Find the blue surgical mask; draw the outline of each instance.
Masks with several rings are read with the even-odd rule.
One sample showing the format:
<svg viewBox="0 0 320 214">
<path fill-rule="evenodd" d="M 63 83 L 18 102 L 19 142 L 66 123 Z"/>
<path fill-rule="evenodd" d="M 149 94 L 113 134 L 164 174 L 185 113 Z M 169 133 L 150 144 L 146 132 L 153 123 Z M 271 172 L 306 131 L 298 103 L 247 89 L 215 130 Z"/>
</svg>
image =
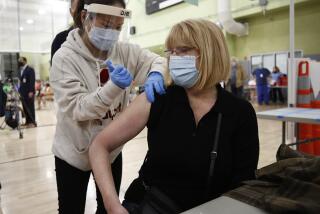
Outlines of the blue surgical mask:
<svg viewBox="0 0 320 214">
<path fill-rule="evenodd" d="M 170 76 L 176 85 L 186 88 L 190 88 L 194 86 L 196 83 L 198 79 L 199 73 L 196 67 L 196 56 L 170 56 L 169 63 Z"/>
<path fill-rule="evenodd" d="M 121 31 L 111 29 L 107 29 L 93 26 L 88 34 L 88 35 L 91 42 L 96 48 L 103 51 L 107 51 L 111 50 L 114 45 L 118 40 L 120 32 Z"/>
</svg>

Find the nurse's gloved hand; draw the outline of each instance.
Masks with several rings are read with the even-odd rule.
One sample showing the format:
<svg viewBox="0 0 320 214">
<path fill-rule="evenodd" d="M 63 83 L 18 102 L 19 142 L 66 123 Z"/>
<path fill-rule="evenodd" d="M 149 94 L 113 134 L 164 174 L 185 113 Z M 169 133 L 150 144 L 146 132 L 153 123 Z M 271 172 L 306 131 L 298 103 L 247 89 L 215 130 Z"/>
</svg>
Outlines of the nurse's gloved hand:
<svg viewBox="0 0 320 214">
<path fill-rule="evenodd" d="M 110 77 L 111 81 L 119 87 L 123 89 L 129 86 L 130 86 L 131 82 L 132 82 L 133 78 L 130 72 L 124 67 L 120 65 L 113 65 L 111 61 L 112 60 L 108 60 L 104 63 L 107 65 L 110 75 Z"/>
<path fill-rule="evenodd" d="M 161 95 L 166 93 L 164 83 L 164 79 L 161 73 L 157 71 L 151 71 L 144 85 L 146 95 L 149 102 L 153 103 L 155 99 L 154 90 L 159 94 Z"/>
</svg>

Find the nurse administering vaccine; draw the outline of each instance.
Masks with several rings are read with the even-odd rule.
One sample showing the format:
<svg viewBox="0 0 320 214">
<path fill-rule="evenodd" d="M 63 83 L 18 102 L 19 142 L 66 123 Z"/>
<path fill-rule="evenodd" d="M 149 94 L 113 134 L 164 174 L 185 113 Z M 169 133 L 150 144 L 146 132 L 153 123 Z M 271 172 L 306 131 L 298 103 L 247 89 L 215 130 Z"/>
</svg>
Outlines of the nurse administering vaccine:
<svg viewBox="0 0 320 214">
<path fill-rule="evenodd" d="M 50 74 L 50 82 L 54 91 L 56 101 L 58 105 L 56 131 L 53 144 L 53 151 L 55 158 L 56 177 L 59 203 L 59 213 L 84 213 L 88 182 L 91 174 L 91 167 L 89 163 L 88 151 L 89 145 L 93 138 L 125 109 L 128 104 L 131 84 L 134 79 L 136 85 L 144 85 L 147 97 L 150 103 L 154 101 L 154 93 L 165 94 L 163 75 L 166 65 L 165 59 L 138 46 L 117 41 L 125 19 L 131 17 L 131 11 L 127 10 L 124 0 L 80 0 L 76 12 L 77 28 L 71 31 L 62 47 L 55 53 Z M 112 171 L 117 191 L 119 191 L 122 171 L 121 147 L 112 153 L 110 160 L 112 164 Z M 106 213 L 100 192 L 97 187 L 97 213 Z"/>
</svg>

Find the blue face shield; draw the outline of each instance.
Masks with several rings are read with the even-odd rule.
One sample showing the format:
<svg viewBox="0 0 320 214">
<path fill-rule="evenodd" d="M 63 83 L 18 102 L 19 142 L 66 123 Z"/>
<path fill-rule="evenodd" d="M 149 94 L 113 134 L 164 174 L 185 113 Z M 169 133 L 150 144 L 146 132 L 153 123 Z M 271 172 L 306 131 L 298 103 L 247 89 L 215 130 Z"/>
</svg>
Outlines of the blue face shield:
<svg viewBox="0 0 320 214">
<path fill-rule="evenodd" d="M 196 83 L 198 79 L 199 73 L 196 67 L 196 56 L 170 56 L 169 63 L 169 65 L 170 75 L 175 84 L 185 88 L 189 88 L 193 87 Z"/>
<path fill-rule="evenodd" d="M 118 41 L 119 37 L 120 31 L 112 29 L 107 29 L 94 26 L 93 25 L 89 33 L 88 34 L 90 41 L 96 48 L 103 51 L 107 51 L 111 50 L 115 43 Z"/>
</svg>

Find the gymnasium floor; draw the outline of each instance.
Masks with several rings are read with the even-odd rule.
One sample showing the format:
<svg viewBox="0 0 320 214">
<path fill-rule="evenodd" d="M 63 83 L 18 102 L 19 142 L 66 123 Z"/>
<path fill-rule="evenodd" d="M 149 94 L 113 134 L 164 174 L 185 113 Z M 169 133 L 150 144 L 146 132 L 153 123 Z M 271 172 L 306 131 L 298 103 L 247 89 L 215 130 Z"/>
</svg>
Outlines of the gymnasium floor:
<svg viewBox="0 0 320 214">
<path fill-rule="evenodd" d="M 36 111 L 38 127 L 24 130 L 24 138 L 20 140 L 18 132 L 10 129 L 0 130 L 0 180 L 2 187 L 0 191 L 0 214 L 30 214 L 57 213 L 57 196 L 55 180 L 54 159 L 51 150 L 52 140 L 54 133 L 56 122 L 53 103 L 49 103 L 46 108 Z M 138 170 L 142 162 L 147 149 L 146 142 L 146 130 L 143 130 L 140 134 L 124 147 L 123 154 L 124 161 L 123 170 L 123 175 L 120 198 L 122 198 L 125 191 L 132 180 L 137 177 Z M 259 127 L 260 149 L 259 168 L 272 163 L 275 161 L 275 153 L 281 141 L 281 123 L 276 121 L 258 120 Z M 91 177 L 87 194 L 86 213 L 90 214 L 95 213 L 96 204 L 95 197 L 95 188 Z M 282 106 L 265 106 L 259 107 L 254 105 L 256 111 L 260 111 L 275 108 L 284 107 Z M 4 118 L 0 118 L 0 125 L 3 119 Z"/>
</svg>

